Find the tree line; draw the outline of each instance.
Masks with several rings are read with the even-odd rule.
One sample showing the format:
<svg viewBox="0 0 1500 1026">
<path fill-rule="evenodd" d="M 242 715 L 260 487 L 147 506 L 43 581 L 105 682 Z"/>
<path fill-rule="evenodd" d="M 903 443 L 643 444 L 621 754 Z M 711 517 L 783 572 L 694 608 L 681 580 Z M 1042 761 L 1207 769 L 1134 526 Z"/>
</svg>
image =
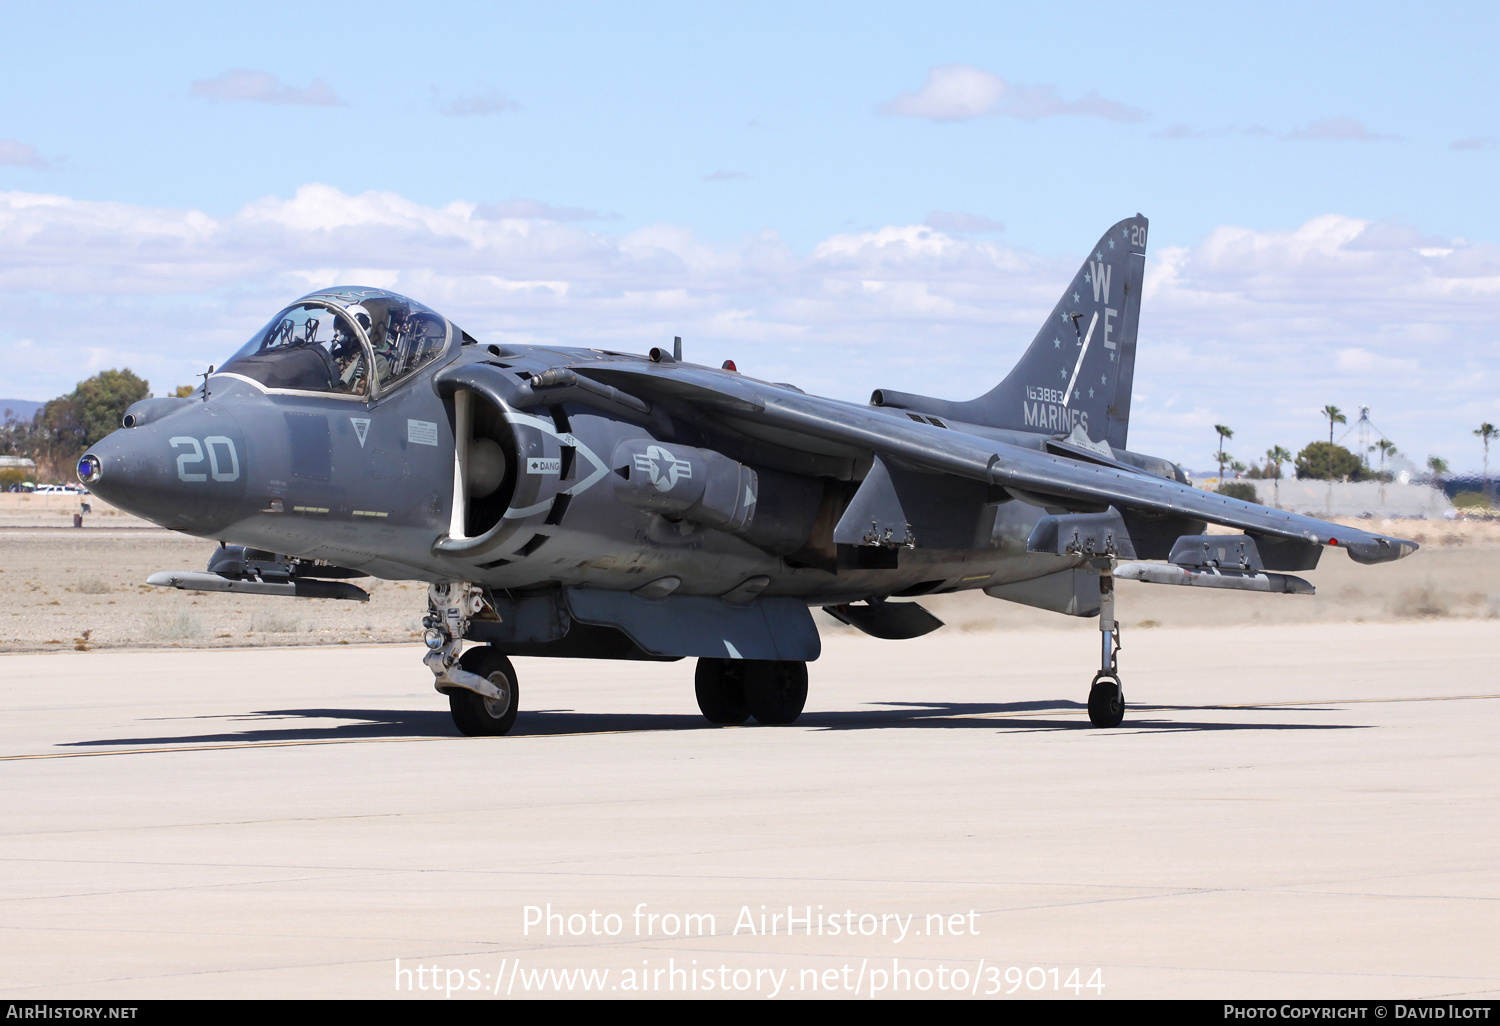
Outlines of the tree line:
<svg viewBox="0 0 1500 1026">
<path fill-rule="evenodd" d="M 120 426 L 124 412 L 132 404 L 151 395 L 149 383 L 127 368 L 122 370 L 107 370 L 78 383 L 71 392 L 48 401 L 28 420 L 7 415 L 0 429 L 0 454 L 32 458 L 36 464 L 36 478 L 40 481 L 70 480 L 77 460 L 90 446 Z M 0 472 L 0 487 L 31 477 L 27 472 L 12 469 Z M 175 395 L 187 395 L 193 390 L 190 385 L 175 390 Z"/>
<path fill-rule="evenodd" d="M 1336 424 L 1347 424 L 1347 418 L 1337 406 L 1328 405 L 1321 412 L 1329 424 L 1329 440 L 1311 442 L 1294 456 L 1286 449 L 1278 445 L 1266 450 L 1264 465 L 1246 465 L 1225 451 L 1225 442 L 1233 438 L 1234 431 L 1224 424 L 1213 426 L 1218 438 L 1218 447 L 1214 455 L 1219 467 L 1220 492 L 1237 496 L 1242 491 L 1253 492 L 1253 487 L 1224 480 L 1225 468 L 1251 479 L 1281 480 L 1283 464 L 1292 464 L 1297 479 L 1340 481 L 1392 481 L 1394 474 L 1386 469 L 1387 462 L 1402 454 L 1396 445 L 1384 437 L 1377 440 L 1366 455 L 1379 454 L 1379 467 L 1371 467 L 1363 456 L 1334 441 L 1334 429 Z M 1489 443 L 1500 437 L 1500 430 L 1486 421 L 1472 432 L 1483 444 L 1483 502 L 1492 506 L 1495 500 L 1488 469 Z M 1446 460 L 1436 455 L 1429 455 L 1425 464 L 1435 485 L 1441 488 L 1450 468 Z"/>
</svg>

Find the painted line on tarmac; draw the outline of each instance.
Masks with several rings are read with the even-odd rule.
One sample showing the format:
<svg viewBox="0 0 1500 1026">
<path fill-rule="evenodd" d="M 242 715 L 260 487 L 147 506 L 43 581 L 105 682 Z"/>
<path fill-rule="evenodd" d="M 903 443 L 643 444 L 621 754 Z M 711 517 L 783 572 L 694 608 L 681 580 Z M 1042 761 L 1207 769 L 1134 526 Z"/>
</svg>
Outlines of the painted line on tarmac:
<svg viewBox="0 0 1500 1026">
<path fill-rule="evenodd" d="M 484 739 L 461 737 L 383 737 L 379 738 L 346 738 L 234 743 L 210 745 L 165 746 L 81 752 L 45 753 L 0 756 L 0 762 L 83 758 L 132 755 L 377 743 L 458 742 Z M 1305 707 L 1366 704 L 1500 699 L 1500 694 L 1405 698 L 1344 699 L 1332 701 L 1310 701 L 1198 706 L 1139 705 L 1130 707 L 1135 712 L 1163 712 L 1201 710 L 1231 710 Z M 598 730 L 540 734 L 518 734 L 510 737 L 509 744 L 524 739 L 594 736 L 707 729 L 693 726 L 689 727 L 650 727 L 616 730 Z M 1079 708 L 1045 710 L 1026 712 L 998 712 L 962 714 L 959 718 L 974 719 L 1003 719 L 1084 714 L 1087 710 Z M 944 716 L 914 717 L 935 720 L 949 718 Z M 713 729 L 743 729 L 732 726 Z"/>
</svg>

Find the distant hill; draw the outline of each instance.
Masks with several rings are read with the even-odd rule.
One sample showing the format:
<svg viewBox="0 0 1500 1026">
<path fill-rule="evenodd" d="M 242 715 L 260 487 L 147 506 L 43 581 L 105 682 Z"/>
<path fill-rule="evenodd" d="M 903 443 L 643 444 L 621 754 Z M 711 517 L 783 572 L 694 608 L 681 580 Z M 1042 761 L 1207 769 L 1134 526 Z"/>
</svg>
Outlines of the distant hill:
<svg viewBox="0 0 1500 1026">
<path fill-rule="evenodd" d="M 0 399 L 0 422 L 3 422 L 7 410 L 11 411 L 15 420 L 28 421 L 32 419 L 37 411 L 46 405 L 42 402 L 16 399 Z"/>
</svg>

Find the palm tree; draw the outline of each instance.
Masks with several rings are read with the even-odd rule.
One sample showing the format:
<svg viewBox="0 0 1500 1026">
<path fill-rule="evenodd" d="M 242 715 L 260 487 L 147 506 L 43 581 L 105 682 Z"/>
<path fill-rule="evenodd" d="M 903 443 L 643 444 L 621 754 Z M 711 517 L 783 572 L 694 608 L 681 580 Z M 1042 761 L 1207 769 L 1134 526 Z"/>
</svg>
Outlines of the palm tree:
<svg viewBox="0 0 1500 1026">
<path fill-rule="evenodd" d="M 1326 510 L 1331 516 L 1331 508 L 1333 488 L 1333 432 L 1335 423 L 1347 423 L 1346 418 L 1337 406 L 1329 405 L 1322 410 L 1323 415 L 1329 419 L 1330 424 L 1328 458 L 1328 485 L 1326 503 Z"/>
<path fill-rule="evenodd" d="M 1438 490 L 1444 494 L 1446 505 L 1446 492 L 1443 478 L 1449 470 L 1449 465 L 1445 460 L 1435 455 L 1428 455 L 1427 465 L 1437 486 Z"/>
<path fill-rule="evenodd" d="M 1375 445 L 1370 447 L 1371 452 L 1377 450 L 1381 453 L 1380 471 L 1379 475 L 1380 483 L 1379 493 L 1382 508 L 1387 506 L 1387 493 L 1386 489 L 1387 479 L 1385 464 L 1388 456 L 1392 457 L 1396 455 L 1398 451 L 1395 445 L 1385 438 L 1381 438 Z"/>
<path fill-rule="evenodd" d="M 1490 441 L 1500 433 L 1492 424 L 1486 422 L 1473 432 L 1476 436 L 1480 437 L 1484 446 L 1484 482 L 1486 501 L 1493 507 L 1493 497 L 1490 485 L 1488 471 L 1488 452 Z"/>
<path fill-rule="evenodd" d="M 1329 419 L 1330 425 L 1329 443 L 1331 447 L 1333 443 L 1333 431 L 1335 423 L 1343 424 L 1347 423 L 1345 415 L 1344 416 L 1337 406 L 1328 405 L 1323 408 L 1322 415 Z"/>
<path fill-rule="evenodd" d="M 1218 478 L 1222 483 L 1225 463 L 1230 461 L 1232 457 L 1224 451 L 1224 442 L 1233 437 L 1233 430 L 1223 425 L 1215 425 L 1215 429 L 1219 437 L 1219 451 L 1215 454 L 1219 464 Z"/>
<path fill-rule="evenodd" d="M 1381 458 L 1381 472 L 1384 473 L 1386 461 L 1388 457 L 1393 457 L 1398 454 L 1398 450 L 1394 443 L 1389 442 L 1387 439 L 1381 438 L 1372 449 L 1380 450 Z"/>
<path fill-rule="evenodd" d="M 1330 421 L 1328 460 L 1328 476 L 1331 483 L 1333 476 L 1333 439 L 1334 425 L 1347 423 L 1346 416 L 1335 406 L 1329 405 L 1324 407 L 1322 413 Z"/>
<path fill-rule="evenodd" d="M 1292 454 L 1283 447 L 1277 445 L 1266 451 L 1268 466 L 1274 467 L 1273 486 L 1275 493 L 1275 504 L 1279 509 L 1279 480 L 1282 475 L 1281 464 L 1292 462 L 1293 458 Z"/>
</svg>

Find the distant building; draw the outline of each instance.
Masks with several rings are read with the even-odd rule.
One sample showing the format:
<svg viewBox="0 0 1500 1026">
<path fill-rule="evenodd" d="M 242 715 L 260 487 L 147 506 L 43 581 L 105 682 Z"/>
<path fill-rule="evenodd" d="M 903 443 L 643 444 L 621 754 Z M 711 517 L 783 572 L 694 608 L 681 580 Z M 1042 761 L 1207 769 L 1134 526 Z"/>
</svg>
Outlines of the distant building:
<svg viewBox="0 0 1500 1026">
<path fill-rule="evenodd" d="M 1317 517 L 1333 516 L 1346 517 L 1383 516 L 1440 518 L 1452 507 L 1443 491 L 1427 484 L 1400 478 L 1391 482 L 1367 481 L 1351 482 L 1285 478 L 1279 480 L 1279 507 Z M 1241 479 L 1237 482 L 1255 486 L 1259 503 L 1269 506 L 1277 505 L 1278 483 L 1275 479 Z M 1220 482 L 1215 476 L 1196 480 L 1196 487 L 1215 492 Z"/>
<path fill-rule="evenodd" d="M 9 469 L 16 469 L 35 470 L 35 462 L 32 458 L 11 456 L 0 456 L 0 470 Z"/>
</svg>

